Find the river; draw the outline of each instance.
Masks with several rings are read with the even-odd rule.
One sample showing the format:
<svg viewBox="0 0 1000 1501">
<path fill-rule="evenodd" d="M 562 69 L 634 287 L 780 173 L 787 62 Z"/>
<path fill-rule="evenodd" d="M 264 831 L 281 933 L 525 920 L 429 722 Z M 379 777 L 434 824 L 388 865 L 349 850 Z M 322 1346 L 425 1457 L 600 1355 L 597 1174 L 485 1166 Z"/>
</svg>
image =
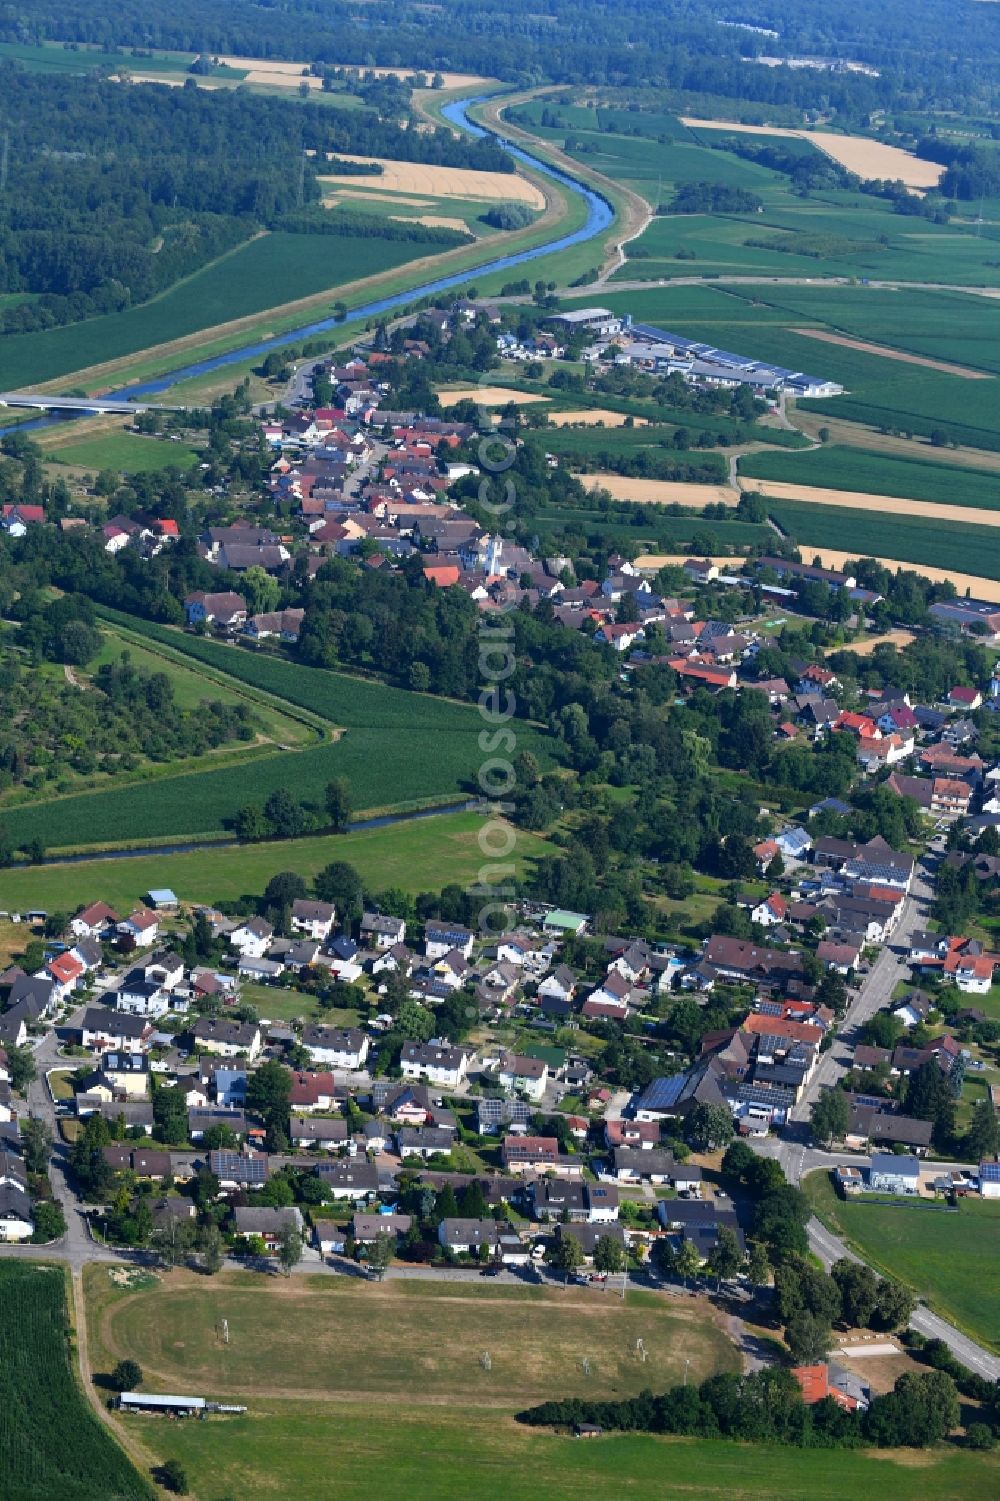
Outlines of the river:
<svg viewBox="0 0 1000 1501">
<path fill-rule="evenodd" d="M 517 267 L 548 254 L 594 239 L 610 228 L 615 215 L 607 200 L 578 180 L 469 119 L 467 109 L 499 96 L 485 95 L 449 102 L 441 110 L 450 123 L 476 137 L 492 135 L 505 151 L 529 167 L 555 181 L 584 202 L 587 211 L 585 222 L 576 230 L 528 249 L 498 258 L 477 267 L 438 278 L 387 297 L 351 309 L 347 322 L 355 322 L 375 317 L 434 294 L 470 284 L 475 278 Z M 102 394 L 124 399 L 158 394 L 177 383 L 260 356 L 278 348 L 345 325 L 343 321 L 331 316 L 302 326 L 288 332 L 174 369 L 156 379 Z M 51 418 L 19 425 L 24 428 L 46 424 Z"/>
</svg>

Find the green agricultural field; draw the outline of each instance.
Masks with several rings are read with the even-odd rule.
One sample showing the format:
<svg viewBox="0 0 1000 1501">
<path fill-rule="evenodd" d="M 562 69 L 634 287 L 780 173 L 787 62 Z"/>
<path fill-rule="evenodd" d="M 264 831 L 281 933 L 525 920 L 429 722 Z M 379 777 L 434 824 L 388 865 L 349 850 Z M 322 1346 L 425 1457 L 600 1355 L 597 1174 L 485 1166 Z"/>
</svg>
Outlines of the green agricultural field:
<svg viewBox="0 0 1000 1501">
<path fill-rule="evenodd" d="M 807 401 L 808 409 L 898 432 L 927 436 L 937 429 L 960 443 L 992 450 L 1000 449 L 1000 402 L 995 381 L 971 379 L 856 349 L 825 343 L 795 331 L 809 324 L 819 328 L 822 320 L 781 307 L 786 294 L 805 295 L 809 289 L 764 287 L 717 292 L 719 314 L 724 319 L 709 326 L 706 313 L 685 316 L 688 288 L 661 288 L 606 294 L 601 301 L 614 311 L 631 313 L 634 318 L 792 368 L 828 376 L 846 386 L 844 396 Z M 934 357 L 960 363 L 982 320 L 991 331 L 995 326 L 995 315 L 985 299 L 955 296 L 950 343 L 944 336 L 935 346 Z M 858 328 L 860 337 L 878 342 L 878 331 L 862 332 L 871 288 L 840 288 L 834 327 Z M 899 319 L 911 312 L 918 327 L 926 292 L 902 289 L 896 294 Z M 931 302 L 934 323 L 940 328 L 940 306 Z M 833 290 L 816 289 L 832 300 Z"/>
<path fill-rule="evenodd" d="M 776 316 L 792 314 L 799 325 L 825 326 L 859 339 L 983 371 L 1000 372 L 1000 308 L 993 299 L 962 293 L 892 291 L 874 288 L 791 286 L 761 289 L 759 295 L 767 297 L 767 311 Z M 749 299 L 759 294 L 747 289 L 734 289 L 735 295 Z"/>
<path fill-rule="evenodd" d="M 558 507 L 540 511 L 532 517 L 532 526 L 542 536 L 565 534 L 572 537 L 598 538 L 608 546 L 620 546 L 627 543 L 665 552 L 680 551 L 692 543 L 694 538 L 714 539 L 714 545 L 700 550 L 712 552 L 758 545 L 767 545 L 773 534 L 767 526 L 733 520 L 705 520 L 698 516 L 671 516 L 659 507 L 612 502 L 607 509 Z"/>
<path fill-rule="evenodd" d="M 768 499 L 767 511 L 807 552 L 810 546 L 843 549 L 855 557 L 872 556 L 887 557 L 918 566 L 927 565 L 1000 580 L 1000 528 L 963 524 L 948 528 L 939 518 L 924 520 L 914 516 L 885 515 L 809 502 Z"/>
<path fill-rule="evenodd" d="M 118 1447 L 85 1401 L 72 1368 L 67 1316 L 65 1275 L 61 1267 L 5 1259 L 0 1265 L 0 1387 L 3 1417 L 0 1424 L 3 1473 L 0 1488 L 6 1501 L 152 1501 L 152 1490 Z"/>
<path fill-rule="evenodd" d="M 133 907 L 153 887 L 169 885 L 183 901 L 210 903 L 262 892 L 271 876 L 291 868 L 310 881 L 326 864 L 343 859 L 354 865 L 371 891 L 397 887 L 413 895 L 454 883 L 464 886 L 477 880 L 485 861 L 477 838 L 484 820 L 477 814 L 460 812 L 424 817 L 374 829 L 243 846 L 210 846 L 190 852 L 109 858 L 0 870 L 0 906 L 12 911 L 30 908 L 69 911 L 99 896 L 117 909 Z M 532 860 L 559 852 L 538 835 L 517 829 L 510 861 L 519 875 L 527 875 Z"/>
<path fill-rule="evenodd" d="M 753 453 L 739 459 L 740 477 L 760 479 L 763 492 L 768 480 L 849 491 L 856 491 L 992 510 L 1000 509 L 1000 474 L 936 464 L 929 460 L 914 460 L 889 456 L 851 447 L 831 445 L 812 451 L 780 453 Z"/>
<path fill-rule="evenodd" d="M 44 452 L 47 459 L 94 471 L 109 470 L 125 473 L 153 472 L 173 465 L 187 471 L 198 461 L 198 454 L 189 445 L 122 432 L 113 432 L 74 441 L 68 434 L 66 443 L 48 447 Z"/>
<path fill-rule="evenodd" d="M 332 298 L 338 286 L 400 266 L 435 249 L 424 242 L 392 241 L 331 235 L 295 235 L 280 232 L 264 235 L 226 254 L 151 301 L 121 312 L 38 333 L 4 336 L 0 346 L 5 382 L 12 390 L 122 356 L 287 302 L 329 289 Z"/>
<path fill-rule="evenodd" d="M 888 1208 L 838 1199 L 827 1172 L 813 1172 L 802 1184 L 818 1216 L 834 1231 L 846 1237 L 871 1264 L 906 1283 L 940 1313 L 992 1349 L 1000 1349 L 1000 1285 L 995 1274 L 1000 1252 L 1000 1202 L 973 1199 L 961 1200 L 956 1213 L 939 1212 L 918 1202 Z"/>
</svg>

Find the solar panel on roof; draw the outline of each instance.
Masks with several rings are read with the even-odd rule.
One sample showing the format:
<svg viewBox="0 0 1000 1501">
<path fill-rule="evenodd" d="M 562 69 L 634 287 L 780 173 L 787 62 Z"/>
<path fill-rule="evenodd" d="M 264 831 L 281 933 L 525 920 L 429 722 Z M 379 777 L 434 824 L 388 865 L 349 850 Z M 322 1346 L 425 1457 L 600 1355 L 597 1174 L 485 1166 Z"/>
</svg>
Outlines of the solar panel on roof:
<svg viewBox="0 0 1000 1501">
<path fill-rule="evenodd" d="M 669 1108 L 676 1103 L 683 1089 L 686 1075 L 680 1074 L 674 1076 L 658 1078 L 652 1081 L 640 1098 L 638 1106 L 643 1109 L 662 1109 Z"/>
</svg>

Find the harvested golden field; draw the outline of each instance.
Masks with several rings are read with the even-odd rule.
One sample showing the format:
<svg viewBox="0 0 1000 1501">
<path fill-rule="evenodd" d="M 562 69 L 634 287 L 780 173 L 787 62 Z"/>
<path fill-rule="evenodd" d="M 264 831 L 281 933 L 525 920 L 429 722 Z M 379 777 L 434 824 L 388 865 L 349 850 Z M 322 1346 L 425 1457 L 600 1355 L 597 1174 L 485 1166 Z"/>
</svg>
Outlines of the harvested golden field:
<svg viewBox="0 0 1000 1501">
<path fill-rule="evenodd" d="M 711 504 L 737 505 L 741 492 L 733 486 L 643 479 L 603 472 L 579 476 L 582 482 L 589 490 L 605 489 L 617 500 L 665 505 L 675 503 L 698 507 Z M 557 416 L 551 413 L 550 420 L 556 422 Z"/>
<path fill-rule="evenodd" d="M 480 405 L 499 406 L 512 402 L 518 405 L 545 402 L 551 399 L 543 395 L 521 392 L 497 386 L 478 386 L 444 390 L 437 392 L 442 407 L 452 406 L 463 400 L 470 400 Z"/>
<path fill-rule="evenodd" d="M 329 195 L 329 201 L 354 200 L 371 201 L 387 204 L 386 193 L 349 190 L 341 190 Z M 389 206 L 428 208 L 433 207 L 433 200 L 403 195 L 394 195 Z"/>
<path fill-rule="evenodd" d="M 740 481 L 747 490 L 754 490 L 774 500 L 804 501 L 841 508 L 923 518 L 933 518 L 952 523 L 969 523 L 983 526 L 1000 527 L 1000 511 L 890 496 L 874 493 L 841 490 L 760 479 Z"/>
<path fill-rule="evenodd" d="M 823 329 L 798 327 L 791 330 L 795 334 L 901 362 L 917 365 L 969 379 L 994 379 L 993 374 L 894 349 L 881 345 L 837 334 Z"/>
<path fill-rule="evenodd" d="M 907 187 L 917 191 L 924 191 L 937 185 L 944 171 L 943 166 L 921 160 L 905 150 L 863 137 L 783 127 L 759 126 L 681 116 L 681 123 L 695 129 L 717 130 L 769 136 L 796 137 L 810 142 L 849 171 L 867 179 L 901 180 Z"/>
<path fill-rule="evenodd" d="M 914 634 L 908 630 L 899 629 L 858 642 L 853 642 L 846 648 L 835 646 L 827 649 L 827 656 L 845 648 L 862 657 L 871 655 L 878 646 L 888 644 L 901 648 L 911 643 L 916 639 Z"/>
<path fill-rule="evenodd" d="M 589 426 L 600 425 L 611 428 L 623 426 L 627 419 L 624 414 L 598 408 L 589 409 L 554 411 L 548 414 L 549 421 L 553 426 L 585 425 Z M 648 419 L 633 418 L 634 425 L 638 427 L 648 426 Z"/>
<path fill-rule="evenodd" d="M 645 554 L 635 558 L 635 567 L 641 572 L 654 573 L 666 566 L 681 566 L 695 555 L 690 553 L 672 553 L 668 554 Z M 735 573 L 741 569 L 746 559 L 741 556 L 718 555 L 710 557 L 710 561 L 723 570 L 731 570 Z"/>
<path fill-rule="evenodd" d="M 415 216 L 395 215 L 388 216 L 397 222 L 410 223 L 416 223 L 429 227 L 442 227 L 467 232 L 468 227 L 463 219 L 441 215 L 429 214 L 423 214 Z"/>
<path fill-rule="evenodd" d="M 489 201 L 521 201 L 538 210 L 545 209 L 545 199 L 540 189 L 520 174 L 477 170 L 374 158 L 341 153 L 338 160 L 366 163 L 377 159 L 383 170 L 380 176 L 370 179 L 365 185 L 371 189 L 381 188 L 388 192 L 409 193 L 434 199 L 451 197 Z M 339 187 L 357 187 L 358 176 L 346 174 L 334 174 L 320 178 L 321 182 Z"/>
<path fill-rule="evenodd" d="M 916 564 L 880 556 L 875 561 L 892 572 L 900 570 L 917 573 L 935 582 L 951 581 L 961 595 L 968 589 L 973 597 L 1000 603 L 1000 581 L 922 564 Z M 833 569 L 840 569 L 846 562 L 855 560 L 858 556 L 857 549 L 853 552 L 809 545 L 803 547 L 802 553 L 809 561 L 818 556 L 822 566 Z"/>
<path fill-rule="evenodd" d="M 323 86 L 320 79 L 307 76 L 308 65 L 303 62 L 293 62 L 232 56 L 219 57 L 220 64 L 248 72 L 247 82 L 294 88 L 304 81 L 312 88 L 319 89 Z M 444 89 L 475 87 L 485 81 L 477 75 L 455 72 L 443 72 Z M 376 67 L 366 68 L 362 71 L 373 73 L 381 77 L 390 76 L 405 78 L 419 71 L 427 71 L 428 78 L 432 77 L 435 70 L 420 70 L 412 68 Z M 342 64 L 347 68 L 354 65 Z"/>
</svg>

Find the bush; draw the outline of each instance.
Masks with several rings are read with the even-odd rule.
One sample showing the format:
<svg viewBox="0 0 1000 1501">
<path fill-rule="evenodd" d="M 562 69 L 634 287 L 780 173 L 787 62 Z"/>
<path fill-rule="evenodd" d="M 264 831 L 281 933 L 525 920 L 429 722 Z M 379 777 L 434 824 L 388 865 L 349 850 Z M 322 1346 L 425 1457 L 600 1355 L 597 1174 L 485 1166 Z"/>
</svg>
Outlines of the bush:
<svg viewBox="0 0 1000 1501">
<path fill-rule="evenodd" d="M 189 1488 L 186 1472 L 180 1462 L 175 1459 L 169 1459 L 160 1468 L 160 1480 L 165 1488 L 179 1495 L 187 1495 Z"/>
<path fill-rule="evenodd" d="M 111 1384 L 120 1392 L 131 1392 L 143 1382 L 143 1372 L 138 1363 L 130 1359 L 123 1359 L 116 1366 L 111 1375 Z"/>
</svg>

